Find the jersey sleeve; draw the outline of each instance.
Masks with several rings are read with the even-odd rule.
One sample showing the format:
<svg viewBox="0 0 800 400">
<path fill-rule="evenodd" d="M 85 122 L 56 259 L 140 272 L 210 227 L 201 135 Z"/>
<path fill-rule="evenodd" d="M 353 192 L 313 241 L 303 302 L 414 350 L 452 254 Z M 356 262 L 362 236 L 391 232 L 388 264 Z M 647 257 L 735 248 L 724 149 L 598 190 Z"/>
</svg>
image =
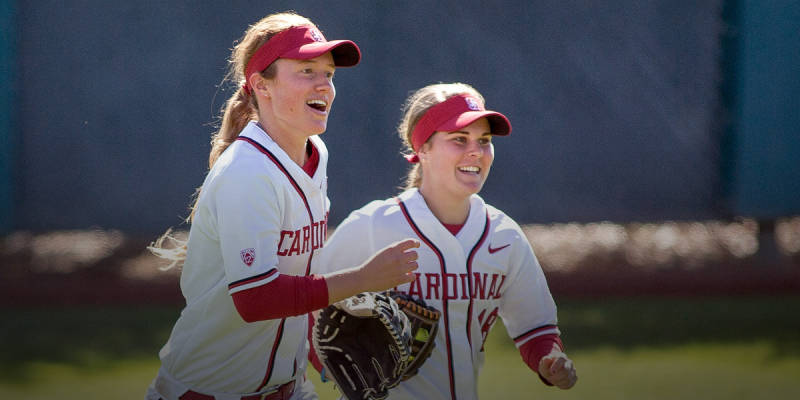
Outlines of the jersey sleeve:
<svg viewBox="0 0 800 400">
<path fill-rule="evenodd" d="M 535 337 L 551 334 L 560 334 L 557 325 L 557 314 L 556 307 L 543 272 L 530 244 L 519 227 L 514 223 L 516 230 L 512 252 L 510 274 L 509 279 L 510 285 L 504 294 L 500 306 L 499 314 L 502 318 L 509 334 L 518 348 Z"/>
<path fill-rule="evenodd" d="M 225 273 L 230 294 L 269 283 L 279 276 L 277 253 L 277 249 L 282 219 L 282 198 L 278 189 L 268 174 L 242 173 L 240 165 L 237 171 L 232 171 L 220 177 L 214 191 L 214 203 L 217 219 L 216 220 Z"/>
<path fill-rule="evenodd" d="M 361 264 L 375 253 L 372 222 L 369 214 L 359 211 L 354 211 L 335 228 L 323 247 L 318 265 L 319 273 L 323 274 L 337 271 L 357 266 Z"/>
</svg>

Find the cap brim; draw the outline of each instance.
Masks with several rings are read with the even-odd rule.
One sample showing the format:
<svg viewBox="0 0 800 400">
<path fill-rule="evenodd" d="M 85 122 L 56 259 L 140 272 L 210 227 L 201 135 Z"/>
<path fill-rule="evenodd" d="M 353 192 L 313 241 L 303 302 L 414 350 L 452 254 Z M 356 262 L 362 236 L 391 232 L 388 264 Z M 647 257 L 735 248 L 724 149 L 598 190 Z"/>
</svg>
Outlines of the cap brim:
<svg viewBox="0 0 800 400">
<path fill-rule="evenodd" d="M 317 57 L 330 51 L 334 60 L 334 64 L 338 67 L 348 67 L 353 66 L 359 63 L 361 56 L 360 50 L 354 42 L 347 40 L 332 40 L 334 41 L 309 43 L 284 53 L 281 57 L 293 59 L 309 59 Z"/>
<path fill-rule="evenodd" d="M 493 111 L 470 111 L 461 114 L 447 121 L 438 127 L 436 131 L 452 132 L 463 128 L 471 124 L 481 118 L 486 118 L 490 124 L 491 135 L 502 136 L 511 134 L 511 126 L 510 122 L 503 114 Z"/>
</svg>

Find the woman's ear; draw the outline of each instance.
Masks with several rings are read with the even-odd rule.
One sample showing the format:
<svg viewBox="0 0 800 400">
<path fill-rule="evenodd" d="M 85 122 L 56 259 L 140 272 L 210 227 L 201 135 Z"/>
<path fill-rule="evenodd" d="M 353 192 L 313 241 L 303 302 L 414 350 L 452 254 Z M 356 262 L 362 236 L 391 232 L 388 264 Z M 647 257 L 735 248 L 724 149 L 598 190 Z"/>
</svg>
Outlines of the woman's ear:
<svg viewBox="0 0 800 400">
<path fill-rule="evenodd" d="M 254 92 L 264 97 L 269 98 L 270 94 L 269 86 L 267 80 L 259 73 L 253 73 L 249 78 L 249 85 L 253 88 Z"/>
<path fill-rule="evenodd" d="M 428 154 L 430 150 L 431 144 L 430 142 L 425 142 L 420 148 L 418 152 L 417 153 L 418 159 L 419 157 L 420 162 L 427 161 L 428 157 Z"/>
</svg>

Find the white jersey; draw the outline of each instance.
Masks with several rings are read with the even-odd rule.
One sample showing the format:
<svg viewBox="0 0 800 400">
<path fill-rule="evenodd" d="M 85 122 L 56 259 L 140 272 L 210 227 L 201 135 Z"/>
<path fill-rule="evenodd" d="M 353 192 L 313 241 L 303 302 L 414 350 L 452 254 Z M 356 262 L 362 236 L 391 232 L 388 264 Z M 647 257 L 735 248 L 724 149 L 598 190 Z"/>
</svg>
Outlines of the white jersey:
<svg viewBox="0 0 800 400">
<path fill-rule="evenodd" d="M 259 392 L 271 386 L 287 383 L 304 373 L 307 360 L 307 317 L 303 316 L 246 323 L 236 310 L 231 295 L 239 291 L 267 284 L 282 274 L 308 275 L 326 236 L 329 201 L 326 194 L 327 149 L 316 135 L 309 138 L 318 151 L 320 159 L 314 177 L 310 177 L 254 122 L 250 122 L 240 134 L 238 139 L 225 150 L 208 173 L 201 190 L 189 236 L 187 257 L 181 274 L 180 285 L 186 304 L 166 344 L 160 352 L 162 366 L 154 387 L 179 384 L 198 392 L 218 396 Z"/>
<path fill-rule="evenodd" d="M 516 222 L 502 212 L 487 204 L 477 195 L 471 196 L 469 218 L 456 236 L 452 235 L 432 213 L 416 188 L 404 192 L 396 198 L 372 202 L 350 214 L 336 229 L 322 252 L 320 266 L 327 269 L 342 268 L 360 264 L 386 245 L 411 237 L 418 237 L 422 244 L 417 251 L 419 268 L 416 272 L 417 279 L 410 284 L 401 285 L 398 289 L 425 300 L 427 304 L 442 311 L 436 344 L 431 356 L 423 365 L 418 374 L 389 392 L 391 399 L 477 399 L 477 378 L 484 361 L 483 345 L 489 331 L 499 315 L 518 347 L 538 335 L 559 333 L 556 324 L 556 308 L 541 268 L 526 237 Z"/>
</svg>

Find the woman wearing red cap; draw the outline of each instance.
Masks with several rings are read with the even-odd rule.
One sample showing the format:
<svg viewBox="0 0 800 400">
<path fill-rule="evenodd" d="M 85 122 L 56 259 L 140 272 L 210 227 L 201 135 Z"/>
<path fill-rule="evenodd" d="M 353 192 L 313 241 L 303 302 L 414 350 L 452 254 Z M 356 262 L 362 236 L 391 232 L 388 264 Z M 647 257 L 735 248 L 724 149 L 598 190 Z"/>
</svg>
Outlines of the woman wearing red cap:
<svg viewBox="0 0 800 400">
<path fill-rule="evenodd" d="M 337 228 L 326 244 L 320 265 L 325 268 L 362 262 L 376 249 L 404 237 L 416 237 L 423 243 L 418 250 L 418 268 L 415 281 L 398 285 L 397 289 L 424 301 L 441 312 L 434 351 L 417 374 L 389 392 L 392 399 L 473 399 L 477 397 L 477 379 L 484 360 L 483 344 L 493 324 L 501 317 L 527 365 L 540 376 L 544 383 L 568 390 L 578 379 L 572 361 L 564 354 L 556 319 L 556 308 L 541 268 L 527 239 L 517 223 L 501 211 L 487 204 L 477 195 L 487 178 L 494 158 L 493 137 L 509 135 L 512 127 L 504 114 L 484 109 L 484 98 L 473 88 L 465 83 L 431 85 L 418 90 L 406 101 L 403 118 L 398 130 L 409 151 L 406 159 L 414 164 L 408 176 L 406 190 L 394 198 L 372 202 L 350 214 Z"/>
<path fill-rule="evenodd" d="M 307 341 L 308 313 L 360 292 L 382 290 L 414 280 L 417 240 L 399 240 L 375 252 L 373 256 L 344 271 L 320 275 L 309 274 L 315 267 L 326 236 L 328 208 L 326 164 L 328 151 L 318 135 L 324 133 L 335 92 L 332 78 L 337 67 L 351 67 L 360 61 L 360 52 L 355 43 L 345 40 L 328 41 L 311 21 L 292 12 L 269 15 L 250 27 L 232 51 L 229 76 L 238 87 L 225 106 L 219 131 L 213 135 L 208 174 L 193 206 L 188 242 L 172 250 L 161 247 L 165 235 L 151 250 L 183 266 L 180 284 L 187 303 L 160 353 L 161 367 L 147 394 L 147 399 L 297 399 L 316 398 L 311 385 L 304 377 L 309 347 Z"/>
</svg>

